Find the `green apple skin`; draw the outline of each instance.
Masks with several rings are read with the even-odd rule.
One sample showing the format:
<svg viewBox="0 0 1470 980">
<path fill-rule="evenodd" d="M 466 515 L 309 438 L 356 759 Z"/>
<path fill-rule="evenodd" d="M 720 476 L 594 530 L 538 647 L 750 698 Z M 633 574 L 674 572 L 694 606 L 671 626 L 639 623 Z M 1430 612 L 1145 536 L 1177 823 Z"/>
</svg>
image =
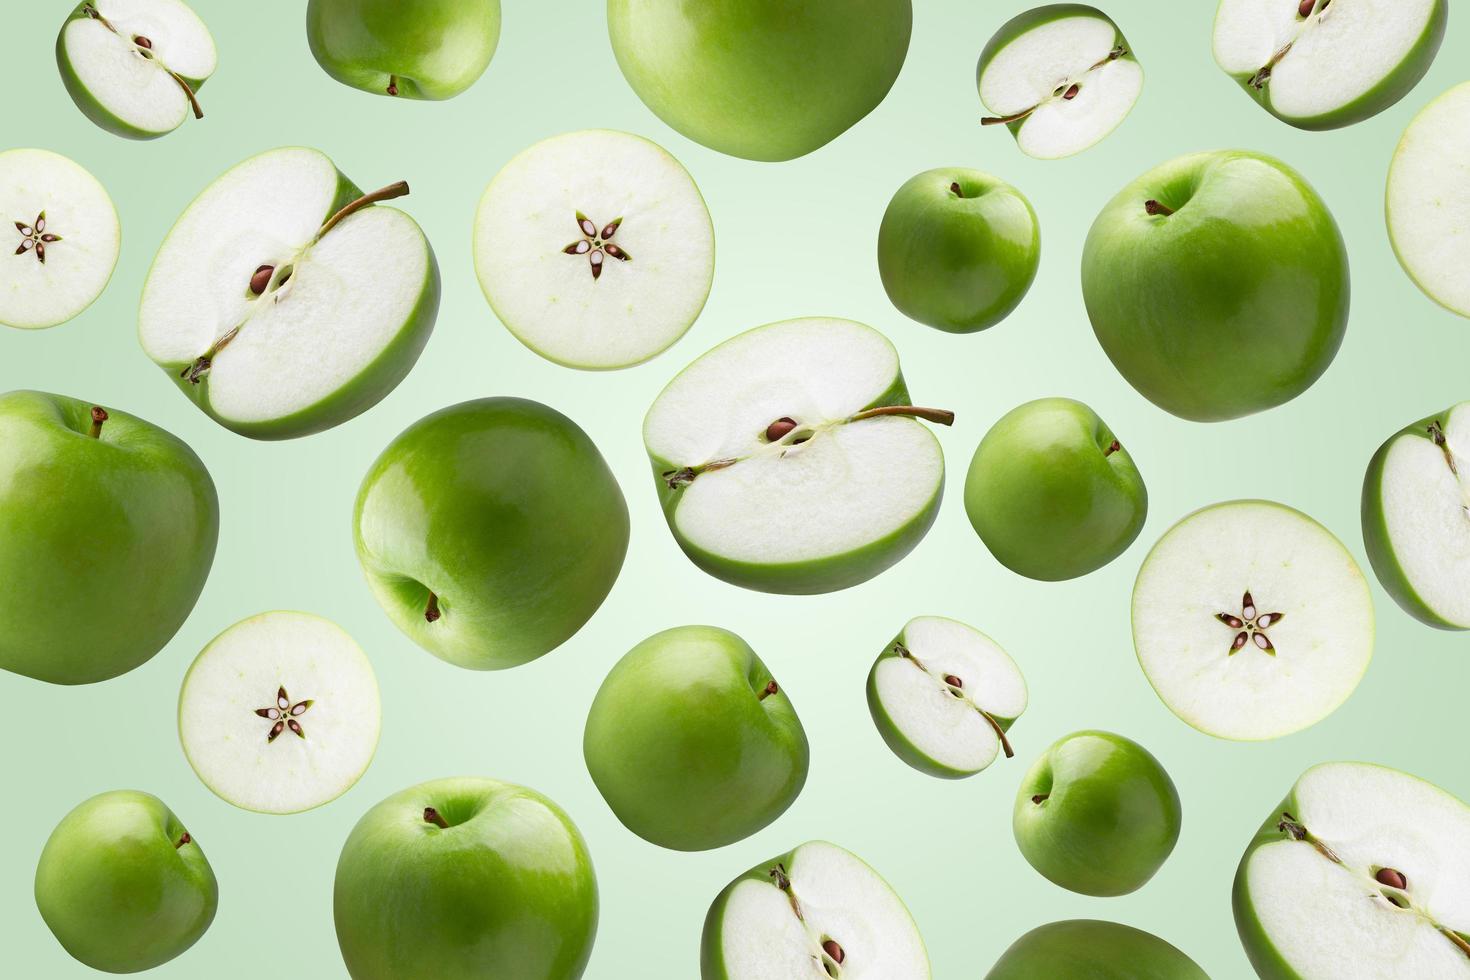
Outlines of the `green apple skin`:
<svg viewBox="0 0 1470 980">
<path fill-rule="evenodd" d="M 1082 264 L 1083 297 L 1097 338 L 1117 369 L 1146 398 L 1175 415 L 1194 421 L 1226 421 L 1283 404 L 1305 391 L 1326 371 L 1341 344 L 1347 325 L 1350 294 L 1348 259 L 1343 239 L 1324 202 L 1300 175 L 1272 157 L 1246 151 L 1218 151 L 1183 156 L 1153 169 L 1122 190 L 1102 211 L 1086 238 Z M 1144 204 L 1156 200 L 1176 213 L 1149 215 Z"/>
<path fill-rule="evenodd" d="M 629 513 L 615 478 L 592 440 L 572 420 L 543 404 L 518 398 L 487 398 L 453 405 L 423 418 L 395 438 L 367 472 L 357 498 L 354 519 L 356 551 L 373 592 L 397 627 L 427 651 L 453 664 L 479 670 L 505 669 L 540 657 L 573 636 L 599 607 L 618 577 L 629 542 Z M 435 596 L 440 616 L 432 621 L 426 615 L 431 595 Z"/>
<path fill-rule="evenodd" d="M 906 58 L 914 18 L 910 0 L 645 0 L 607 0 L 609 35 L 619 67 L 638 97 L 668 125 L 694 141 L 729 155 L 760 161 L 785 161 L 810 153 L 836 138 L 878 106 L 890 90 Z"/>
<path fill-rule="evenodd" d="M 139 791 L 112 791 L 90 798 L 68 813 L 48 838 L 37 867 L 34 888 L 36 904 L 45 922 L 68 953 L 91 968 L 111 973 L 134 973 L 157 967 L 186 951 L 203 935 L 213 921 L 218 903 L 218 885 L 205 854 L 173 813 L 156 797 Z"/>
<path fill-rule="evenodd" d="M 411 787 L 380 802 L 362 817 L 347 839 L 338 862 L 334 888 L 334 918 L 340 948 L 352 980 L 396 980 L 425 977 L 452 977 L 461 980 L 574 980 L 582 975 L 592 952 L 599 907 L 596 879 L 587 845 L 570 817 L 550 799 L 528 788 L 485 778 L 446 778 Z M 431 808 L 448 827 L 442 828 L 426 819 Z"/>
<path fill-rule="evenodd" d="M 307 35 L 310 51 L 328 75 L 352 88 L 388 96 L 392 84 L 398 97 L 425 100 L 446 100 L 462 93 L 481 77 L 495 54 L 501 30 L 500 0 L 310 0 L 307 9 Z"/>
<path fill-rule="evenodd" d="M 1011 185 L 988 174 L 962 167 L 929 170 L 910 179 L 894 195 L 882 219 L 878 239 L 878 262 L 881 279 L 893 305 L 910 318 L 945 332 L 968 333 L 984 330 L 1002 321 L 1018 306 L 1034 281 L 1040 263 L 1040 236 L 1036 215 L 1027 199 Z"/>
<path fill-rule="evenodd" d="M 1157 759 L 1139 744 L 1119 735 L 1101 731 L 1079 731 L 1056 741 L 1033 765 L 1022 782 L 1013 813 L 1013 831 L 1022 854 L 1037 871 L 1057 885 L 1082 894 L 1107 897 L 1129 894 L 1144 885 L 1159 869 L 1175 847 L 1181 829 L 1182 811 L 1177 789 Z"/>
<path fill-rule="evenodd" d="M 1096 413 L 1080 402 L 1063 398 L 1047 398 L 1025 403 L 1001 418 L 982 439 L 970 464 L 965 487 L 965 506 L 972 526 L 996 559 L 1016 573 L 1042 581 L 1058 581 L 1085 575 L 1110 563 L 1131 545 L 1145 524 L 1148 492 L 1131 456 Z"/>
<path fill-rule="evenodd" d="M 89 684 L 121 675 L 148 661 L 166 645 L 190 613 L 208 578 L 219 534 L 219 506 L 215 487 L 203 463 L 184 442 L 142 419 L 110 409 L 97 438 L 91 438 L 93 403 L 41 392 L 15 391 L 0 396 L 0 580 L 13 585 L 0 591 L 0 668 L 56 684 Z"/>
<path fill-rule="evenodd" d="M 784 689 L 763 694 L 774 681 L 769 670 L 744 640 L 729 631 L 709 626 L 683 626 L 661 632 L 639 643 L 613 667 L 595 697 L 585 726 L 583 750 L 590 775 L 611 808 L 629 830 L 658 846 L 685 851 L 713 849 L 744 839 L 773 822 L 794 802 L 806 781 L 810 748 L 798 717 Z"/>
<path fill-rule="evenodd" d="M 1209 980 L 1208 975 L 1189 957 L 1171 944 L 1147 932 L 1109 921 L 1080 919 L 1053 922 L 1033 929 L 1010 946 L 986 975 L 986 980 L 1068 980 L 1074 978 L 1093 980 Z"/>
</svg>

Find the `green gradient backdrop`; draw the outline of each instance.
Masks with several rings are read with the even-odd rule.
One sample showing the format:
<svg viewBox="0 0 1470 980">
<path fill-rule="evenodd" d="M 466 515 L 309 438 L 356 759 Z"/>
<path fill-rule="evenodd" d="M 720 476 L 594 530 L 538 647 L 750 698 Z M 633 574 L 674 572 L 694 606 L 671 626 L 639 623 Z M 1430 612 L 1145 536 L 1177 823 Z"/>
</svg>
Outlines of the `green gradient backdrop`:
<svg viewBox="0 0 1470 980">
<path fill-rule="evenodd" d="M 896 885 L 922 926 L 939 980 L 979 977 L 1013 938 L 1052 918 L 1106 917 L 1141 926 L 1181 946 L 1218 979 L 1249 975 L 1230 920 L 1229 883 L 1243 846 L 1302 769 L 1325 759 L 1364 759 L 1404 768 L 1467 797 L 1464 700 L 1470 639 L 1417 626 L 1374 587 L 1380 621 L 1376 660 L 1354 699 L 1304 734 L 1257 746 L 1216 741 L 1176 721 L 1149 689 L 1131 651 L 1127 606 L 1137 565 L 1153 541 L 1183 513 L 1219 499 L 1264 495 L 1301 508 L 1331 527 L 1363 562 L 1357 511 L 1361 473 L 1378 442 L 1408 422 L 1470 396 L 1470 324 L 1431 305 L 1398 269 L 1383 230 L 1383 182 L 1392 149 L 1414 111 L 1466 74 L 1470 29 L 1458 9 L 1433 72 L 1399 107 L 1343 132 L 1303 134 L 1269 117 L 1214 66 L 1209 50 L 1212 1 L 1115 0 L 1107 6 L 1136 47 L 1148 78 L 1142 100 L 1123 127 L 1095 149 L 1060 163 L 1026 160 L 1003 129 L 980 130 L 972 67 L 988 35 L 1026 0 L 918 0 L 910 59 L 888 101 L 847 135 L 804 159 L 774 166 L 726 158 L 675 135 L 637 101 L 615 68 L 599 0 L 507 0 L 501 48 L 484 79 L 447 104 L 392 102 L 332 82 L 307 52 L 302 2 L 196 0 L 220 45 L 220 71 L 201 93 L 207 117 L 151 144 L 130 143 L 97 130 L 72 106 L 58 78 L 51 47 L 70 0 L 11 0 L 0 15 L 7 56 L 2 145 L 45 146 L 77 158 L 110 188 L 123 219 L 124 252 L 109 290 L 83 317 L 46 333 L 0 332 L 0 390 L 24 386 L 76 395 L 142 415 L 187 439 L 220 485 L 224 525 L 214 573 L 195 612 L 173 643 L 147 665 L 113 682 L 72 690 L 0 673 L 6 719 L 0 835 L 0 975 L 53 978 L 88 976 L 50 937 L 30 897 L 34 863 L 51 828 L 71 806 L 97 791 L 130 786 L 160 794 L 201 841 L 221 881 L 220 915 L 204 940 L 157 977 L 343 977 L 331 920 L 331 880 L 341 841 L 368 806 L 415 781 L 476 773 L 529 784 L 565 805 L 589 838 L 604 907 L 590 978 L 694 977 L 700 925 L 708 902 L 734 874 L 809 837 L 826 837 L 861 853 Z M 808 313 L 850 316 L 878 326 L 898 344 L 913 397 L 957 410 L 958 425 L 941 433 L 952 481 L 936 527 L 909 559 L 876 580 L 836 596 L 783 598 L 742 591 L 701 574 L 676 549 L 657 506 L 638 432 L 645 407 L 674 372 L 716 342 L 755 324 Z M 228 433 L 190 405 L 136 345 L 135 308 L 150 258 L 175 217 L 204 184 L 245 155 L 290 142 L 321 147 L 362 187 L 409 179 L 408 209 L 435 243 L 445 279 L 439 327 L 408 381 L 373 411 L 331 432 L 284 444 L 256 443 Z M 553 655 L 509 672 L 476 674 L 445 665 L 403 639 L 373 602 L 353 557 L 349 516 L 358 481 L 377 452 L 412 420 L 449 403 L 494 393 L 540 398 L 581 422 L 611 460 L 635 523 L 627 567 L 604 608 L 580 634 Z M 1306 396 L 1265 415 L 1213 426 L 1179 422 L 1141 399 L 1109 366 L 1086 322 L 1077 279 L 1081 246 L 1092 217 L 1119 187 L 1158 161 L 1223 145 L 1270 151 L 1301 170 L 1328 200 L 1349 243 L 1355 282 L 1352 323 L 1337 363 Z M 673 350 L 640 368 L 598 376 L 556 367 L 524 349 L 494 320 L 472 273 L 469 228 L 482 187 L 509 157 L 539 137 L 586 126 L 628 129 L 662 142 L 694 173 L 712 209 L 720 251 L 714 290 L 704 316 Z M 713 853 L 682 855 L 648 845 L 618 825 L 589 780 L 579 752 L 584 714 L 608 666 L 645 635 L 680 623 L 717 623 L 747 638 L 789 690 L 813 744 L 810 783 L 790 812 L 756 837 Z M 179 680 L 202 644 L 239 618 L 278 606 L 306 609 L 339 621 L 367 648 L 382 681 L 385 721 L 377 759 L 357 788 L 319 811 L 285 818 L 245 813 L 217 799 L 194 778 L 178 746 L 174 716 Z M 1069 584 L 1033 584 L 1002 570 L 970 530 L 959 493 L 970 454 L 991 422 L 1021 401 L 1045 395 L 1075 396 L 1095 407 L 1131 449 L 1149 485 L 1152 509 L 1141 540 L 1109 568 Z M 1055 888 L 1026 866 L 1010 836 L 1010 800 L 1027 765 L 1051 740 L 1080 727 L 1110 728 L 1141 741 L 1164 761 L 1184 797 L 1185 827 L 1177 852 L 1151 884 L 1124 899 L 1090 899 Z M 1030 197 L 1043 224 L 1043 264 L 1031 296 L 1007 322 L 979 336 L 946 336 L 903 319 L 884 298 L 873 255 L 878 222 L 891 193 L 914 172 L 941 165 L 974 165 L 1014 183 Z M 863 681 L 874 655 L 912 614 L 951 615 L 984 629 L 1009 649 L 1028 677 L 1033 705 L 1012 731 L 1019 757 L 957 784 L 909 771 L 881 743 L 864 706 Z"/>
</svg>

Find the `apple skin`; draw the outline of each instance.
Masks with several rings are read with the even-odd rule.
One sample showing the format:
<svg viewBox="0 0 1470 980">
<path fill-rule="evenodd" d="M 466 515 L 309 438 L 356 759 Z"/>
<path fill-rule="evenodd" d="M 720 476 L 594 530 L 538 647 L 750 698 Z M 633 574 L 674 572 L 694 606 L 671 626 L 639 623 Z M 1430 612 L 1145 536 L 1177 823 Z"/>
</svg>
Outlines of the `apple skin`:
<svg viewBox="0 0 1470 980">
<path fill-rule="evenodd" d="M 1082 894 L 1107 898 L 1133 892 L 1149 881 L 1172 852 L 1181 830 L 1182 812 L 1177 789 L 1157 759 L 1135 741 L 1104 731 L 1079 731 L 1057 741 L 1042 754 L 1024 777 L 1013 811 L 1013 831 L 1022 854 L 1037 871 L 1057 885 Z M 1041 804 L 1032 801 L 1037 794 L 1046 797 Z"/>
<path fill-rule="evenodd" d="M 794 802 L 806 781 L 810 748 L 797 714 L 784 689 L 761 697 L 774 678 L 746 641 L 729 631 L 709 626 L 683 626 L 661 632 L 639 643 L 612 668 L 593 701 L 584 732 L 583 751 L 590 775 L 610 807 L 627 828 L 655 845 L 683 851 L 707 850 L 739 841 L 770 824 Z"/>
<path fill-rule="evenodd" d="M 0 396 L 0 581 L 26 583 L 26 587 L 0 590 L 0 668 L 57 684 L 89 684 L 121 675 L 148 661 L 166 645 L 189 615 L 204 586 L 213 561 L 219 530 L 219 506 L 215 487 L 203 463 L 184 442 L 148 422 L 110 408 L 97 439 L 90 438 L 93 403 L 41 392 L 15 391 Z"/>
<path fill-rule="evenodd" d="M 1097 339 L 1119 372 L 1144 396 L 1166 411 L 1193 421 L 1226 421 L 1283 404 L 1305 391 L 1326 371 L 1341 344 L 1347 325 L 1350 295 L 1348 259 L 1343 239 L 1324 202 L 1299 174 L 1272 157 L 1247 151 L 1217 151 L 1183 156 L 1153 169 L 1122 190 L 1101 212 L 1087 236 L 1082 263 L 1083 296 Z M 1177 212 L 1150 216 L 1144 207 L 1153 199 Z"/>
<path fill-rule="evenodd" d="M 1088 980 L 1209 980 L 1208 975 L 1189 957 L 1171 944 L 1147 932 L 1109 921 L 1077 919 L 1053 922 L 1031 930 L 1011 945 L 986 975 L 986 980 L 1059 980 L 1084 977 Z"/>
<path fill-rule="evenodd" d="M 890 300 L 904 315 L 937 329 L 958 334 L 985 330 L 1006 318 L 1019 304 L 1033 283 L 1040 261 L 1040 236 L 1035 213 L 1027 199 L 1011 185 L 981 171 L 959 168 L 929 170 L 910 179 L 894 195 L 881 222 L 878 239 L 878 263 L 881 278 Z"/>
<path fill-rule="evenodd" d="M 112 791 L 89 798 L 68 813 L 48 838 L 37 867 L 34 888 L 36 904 L 45 922 L 68 953 L 91 968 L 112 973 L 135 973 L 158 966 L 185 952 L 203 935 L 213 921 L 218 903 L 218 885 L 205 855 L 174 814 L 156 797 L 139 791 Z"/>
<path fill-rule="evenodd" d="M 571 420 L 548 406 L 519 398 L 485 398 L 448 407 L 423 418 L 395 438 L 369 469 L 359 492 L 354 515 L 356 552 L 376 598 L 403 633 L 439 658 L 469 669 L 490 670 L 512 667 L 540 657 L 573 636 L 598 609 L 619 575 L 629 542 L 629 515 L 617 481 L 592 440 Z M 435 622 L 425 618 L 431 590 L 441 613 Z"/>
<path fill-rule="evenodd" d="M 1109 564 L 1132 544 L 1144 525 L 1147 512 L 1147 490 L 1132 458 L 1097 414 L 1080 402 L 1063 398 L 1047 398 L 1026 403 L 1003 416 L 982 439 L 971 462 L 965 486 L 965 507 L 973 528 L 997 560 L 1016 573 L 1042 581 L 1059 581 L 1087 574 Z"/>
<path fill-rule="evenodd" d="M 439 779 L 412 787 L 381 801 L 360 819 L 345 843 L 337 867 L 334 888 L 334 919 L 341 952 L 352 980 L 394 980 L 411 977 L 439 977 L 532 980 L 573 980 L 581 976 L 591 955 L 598 919 L 598 889 L 587 844 L 568 815 L 550 799 L 527 788 L 482 777 Z M 430 807 L 449 825 L 444 829 L 426 820 Z"/>
<path fill-rule="evenodd" d="M 308 43 L 314 57 L 329 76 L 351 87 L 386 96 L 390 81 L 396 79 L 397 97 L 425 100 L 445 100 L 462 93 L 478 80 L 490 63 L 498 44 L 501 28 L 501 0 L 309 0 L 306 17 Z"/>
<path fill-rule="evenodd" d="M 620 69 L 638 97 L 667 124 L 690 139 L 729 155 L 762 161 L 785 161 L 810 153 L 839 136 L 880 104 L 896 80 L 907 54 L 913 18 L 910 0 L 655 0 L 607 0 L 609 36 Z"/>
</svg>

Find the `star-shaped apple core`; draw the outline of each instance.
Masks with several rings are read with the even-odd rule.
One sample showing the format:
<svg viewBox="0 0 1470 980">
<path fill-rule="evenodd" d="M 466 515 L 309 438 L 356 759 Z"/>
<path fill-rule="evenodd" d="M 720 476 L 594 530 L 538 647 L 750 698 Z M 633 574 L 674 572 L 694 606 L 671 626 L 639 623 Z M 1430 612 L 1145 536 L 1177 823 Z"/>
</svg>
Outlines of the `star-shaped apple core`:
<svg viewBox="0 0 1470 980">
<path fill-rule="evenodd" d="M 267 735 L 267 742 L 271 743 L 287 729 L 304 740 L 306 735 L 302 726 L 296 719 L 303 714 L 313 705 L 315 701 L 308 699 L 293 703 L 282 685 L 278 689 L 275 706 L 255 710 L 254 714 L 274 722 Z"/>
<path fill-rule="evenodd" d="M 623 220 L 621 216 L 601 228 L 581 211 L 576 211 L 576 224 L 581 237 L 561 250 L 567 254 L 577 256 L 586 255 L 592 276 L 595 281 L 600 278 L 607 257 L 626 262 L 632 260 L 627 251 L 612 241 Z"/>
<path fill-rule="evenodd" d="M 62 241 L 62 237 L 46 231 L 46 213 L 43 209 L 30 224 L 20 220 L 14 221 L 15 227 L 23 238 L 13 254 L 20 255 L 31 252 L 41 264 L 45 263 L 47 246 Z"/>
<path fill-rule="evenodd" d="M 1228 655 L 1233 656 L 1252 642 L 1259 649 L 1272 656 L 1276 656 L 1276 650 L 1265 630 L 1281 621 L 1285 617 L 1281 612 L 1259 613 L 1251 592 L 1246 591 L 1242 598 L 1240 614 L 1220 613 L 1215 617 L 1235 632 Z"/>
</svg>

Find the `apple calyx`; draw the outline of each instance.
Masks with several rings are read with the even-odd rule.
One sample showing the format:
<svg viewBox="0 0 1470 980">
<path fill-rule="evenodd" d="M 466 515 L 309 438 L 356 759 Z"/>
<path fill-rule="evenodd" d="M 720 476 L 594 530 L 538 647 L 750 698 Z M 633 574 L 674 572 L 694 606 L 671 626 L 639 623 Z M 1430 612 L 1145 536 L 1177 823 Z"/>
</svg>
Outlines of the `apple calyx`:
<svg viewBox="0 0 1470 980">
<path fill-rule="evenodd" d="M 566 254 L 587 257 L 592 278 L 599 280 L 605 264 L 605 258 L 609 257 L 622 262 L 631 261 L 631 255 L 619 245 L 611 241 L 624 219 L 620 216 L 601 228 L 579 209 L 575 214 L 576 224 L 581 237 L 561 250 Z"/>
<path fill-rule="evenodd" d="M 91 425 L 88 434 L 92 439 L 98 439 L 101 435 L 103 424 L 109 419 L 109 415 L 106 410 L 98 406 L 93 406 L 90 411 Z"/>
<path fill-rule="evenodd" d="M 189 83 L 180 75 L 169 68 L 153 53 L 151 40 L 145 36 L 135 35 L 128 39 L 134 47 L 134 53 L 148 60 L 157 60 L 161 68 L 179 85 L 189 102 L 195 118 L 202 119 L 204 114 L 196 95 Z M 97 21 L 110 31 L 120 37 L 124 36 L 108 19 L 102 16 L 95 6 L 89 3 L 83 7 L 84 14 L 90 18 Z"/>
<path fill-rule="evenodd" d="M 268 744 L 272 743 L 287 729 L 300 738 L 305 739 L 306 735 L 302 726 L 296 719 L 303 714 L 314 704 L 314 700 L 308 699 L 293 703 L 283 686 L 279 686 L 276 698 L 276 705 L 265 708 L 255 709 L 253 714 L 274 722 L 267 735 L 266 740 Z"/>
<path fill-rule="evenodd" d="M 176 850 L 180 849 L 184 846 L 193 842 L 191 835 L 187 832 L 182 833 L 179 839 L 174 845 Z"/>
<path fill-rule="evenodd" d="M 1005 117 L 982 117 L 981 126 L 1006 125 L 1024 120 L 1037 110 L 1049 102 L 1057 100 L 1072 101 L 1079 93 L 1086 76 L 1130 53 L 1123 45 L 1117 45 L 1104 57 L 1088 68 L 1081 77 L 1065 79 L 1057 85 L 1050 98 L 1020 112 Z"/>
<path fill-rule="evenodd" d="M 1451 473 L 1458 477 L 1458 466 L 1447 440 L 1442 423 L 1437 420 L 1428 425 L 1426 430 L 1429 437 L 1436 447 L 1441 449 Z"/>
<path fill-rule="evenodd" d="M 816 948 L 814 956 L 820 963 L 827 975 L 835 980 L 841 976 L 841 967 L 846 957 L 845 950 L 837 940 L 827 935 L 814 936 Z M 806 921 L 800 903 L 795 894 L 789 877 L 783 864 L 778 863 L 770 869 L 768 873 L 778 889 L 786 894 L 792 910 L 798 921 L 805 925 Z"/>
<path fill-rule="evenodd" d="M 1250 590 L 1243 594 L 1240 616 L 1227 613 L 1217 613 L 1215 618 L 1236 632 L 1227 655 L 1232 657 L 1251 642 L 1266 654 L 1276 657 L 1276 650 L 1265 630 L 1279 623 L 1284 617 L 1284 613 L 1259 613 Z"/>
<path fill-rule="evenodd" d="M 945 674 L 941 679 L 953 697 L 967 702 L 988 723 L 995 733 L 1007 758 L 1014 758 L 1014 750 L 1003 727 L 996 718 L 973 701 L 965 692 L 963 680 L 954 674 Z M 893 652 L 899 657 L 906 660 L 933 678 L 934 673 L 903 644 L 895 642 Z"/>
<path fill-rule="evenodd" d="M 1154 199 L 1150 199 L 1144 202 L 1144 208 L 1147 214 L 1154 216 L 1160 216 L 1167 217 L 1175 214 L 1175 209 L 1171 208 L 1159 201 Z"/>
<path fill-rule="evenodd" d="M 432 807 L 426 807 L 423 811 L 423 820 L 441 829 L 449 829 L 449 825 L 436 808 Z"/>
<path fill-rule="evenodd" d="M 18 246 L 13 254 L 22 255 L 29 251 L 34 254 L 39 263 L 45 264 L 47 246 L 63 240 L 61 236 L 46 231 L 46 212 L 43 208 L 32 222 L 28 223 L 15 219 L 15 227 L 22 237 Z"/>
</svg>

